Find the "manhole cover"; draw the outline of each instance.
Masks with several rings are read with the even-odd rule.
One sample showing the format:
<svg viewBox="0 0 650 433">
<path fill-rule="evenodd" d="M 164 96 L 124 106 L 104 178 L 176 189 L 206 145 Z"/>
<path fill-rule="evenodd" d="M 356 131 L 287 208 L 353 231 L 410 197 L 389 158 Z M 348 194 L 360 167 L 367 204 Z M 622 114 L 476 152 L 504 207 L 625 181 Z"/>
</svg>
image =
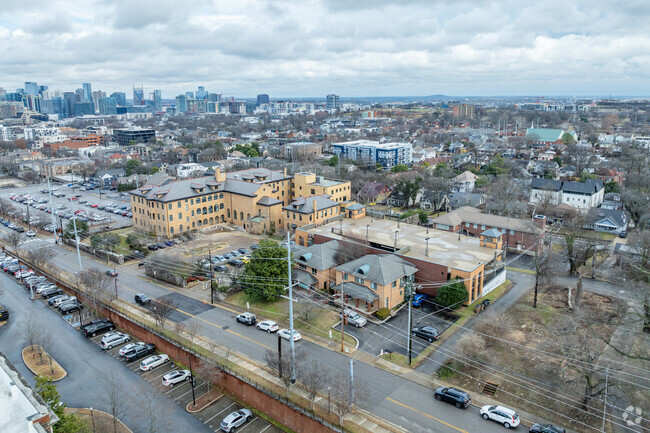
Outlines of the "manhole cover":
<svg viewBox="0 0 650 433">
<path fill-rule="evenodd" d="M 229 329 L 229 326 L 223 326 L 222 329 L 225 330 Z"/>
</svg>

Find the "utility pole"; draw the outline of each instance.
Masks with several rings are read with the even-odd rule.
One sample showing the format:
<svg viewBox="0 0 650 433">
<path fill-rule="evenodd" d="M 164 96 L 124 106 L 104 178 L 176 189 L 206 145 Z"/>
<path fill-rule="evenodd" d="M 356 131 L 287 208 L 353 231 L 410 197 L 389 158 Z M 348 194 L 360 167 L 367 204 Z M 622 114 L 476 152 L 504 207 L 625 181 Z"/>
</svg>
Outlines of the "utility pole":
<svg viewBox="0 0 650 433">
<path fill-rule="evenodd" d="M 115 294 L 116 300 L 118 297 L 118 292 L 117 277 L 117 273 L 115 267 L 113 267 L 114 276 L 115 290 Z"/>
<path fill-rule="evenodd" d="M 279 334 L 278 336 L 277 334 L 278 340 L 278 362 L 279 378 L 282 378 L 283 371 L 282 366 L 282 339 Z"/>
<path fill-rule="evenodd" d="M 209 263 L 210 283 L 210 294 L 211 304 L 214 304 L 214 298 L 213 279 L 213 273 L 211 257 L 211 250 L 209 250 Z"/>
<path fill-rule="evenodd" d="M 289 340 L 290 344 L 291 360 L 291 383 L 295 383 L 295 353 L 294 334 L 293 313 L 292 278 L 291 248 L 290 234 L 291 233 L 287 232 L 287 255 L 288 273 L 289 295 L 289 318 L 290 322 L 289 326 L 290 336 Z"/>
<path fill-rule="evenodd" d="M 195 384 L 194 377 L 192 371 L 192 365 L 191 361 L 192 355 L 190 354 L 188 355 L 189 361 L 189 365 L 191 377 L 190 379 L 191 383 L 192 390 L 193 406 L 196 406 L 195 391 Z"/>
<path fill-rule="evenodd" d="M 344 326 L 347 319 L 345 313 L 344 314 L 345 306 L 344 284 L 344 282 L 342 279 L 341 286 L 341 352 L 344 352 Z"/>
<path fill-rule="evenodd" d="M 351 408 L 352 408 L 351 412 L 355 414 L 355 410 L 354 389 L 354 383 L 353 362 L 353 358 L 350 358 L 350 396 Z"/>
<path fill-rule="evenodd" d="M 29 211 L 29 206 L 30 205 L 26 204 L 27 214 L 27 220 L 28 226 L 28 230 L 31 230 L 30 218 Z"/>
<path fill-rule="evenodd" d="M 407 339 L 408 353 L 408 365 L 411 366 L 412 356 L 412 309 L 413 301 L 412 303 L 413 295 L 413 286 L 409 276 L 409 280 L 407 284 L 408 319 Z"/>
<path fill-rule="evenodd" d="M 606 370 L 606 374 L 605 393 L 604 398 L 603 417 L 602 428 L 602 432 L 605 432 L 606 420 L 607 403 L 608 385 L 608 375 L 609 369 L 607 366 Z"/>
<path fill-rule="evenodd" d="M 76 248 L 77 252 L 78 260 L 80 271 L 83 271 L 82 264 L 79 247 L 79 241 L 76 223 L 76 216 L 72 218 L 74 231 L 75 237 Z"/>
</svg>

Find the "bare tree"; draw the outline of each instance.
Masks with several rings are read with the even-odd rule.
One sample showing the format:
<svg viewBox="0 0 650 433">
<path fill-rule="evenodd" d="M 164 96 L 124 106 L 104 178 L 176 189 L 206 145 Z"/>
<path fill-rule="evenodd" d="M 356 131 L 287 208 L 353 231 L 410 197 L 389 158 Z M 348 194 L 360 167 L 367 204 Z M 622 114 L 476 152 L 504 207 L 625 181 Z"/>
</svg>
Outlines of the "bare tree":
<svg viewBox="0 0 650 433">
<path fill-rule="evenodd" d="M 56 255 L 56 251 L 52 248 L 47 247 L 38 248 L 32 249 L 27 252 L 27 260 L 39 267 L 42 268 L 47 264 L 49 264 Z"/>
<path fill-rule="evenodd" d="M 150 310 L 150 314 L 155 321 L 157 326 L 160 327 L 161 331 L 164 331 L 164 326 L 167 320 L 172 313 L 176 310 L 177 304 L 171 300 L 163 302 L 155 300 Z"/>
<path fill-rule="evenodd" d="M 40 329 L 39 338 L 39 344 L 42 348 L 41 355 L 41 363 L 42 361 L 42 353 L 46 351 L 49 361 L 50 368 L 52 374 L 54 373 L 52 356 L 51 351 L 53 347 L 53 340 L 52 335 L 47 328 Z"/>
<path fill-rule="evenodd" d="M 208 396 L 209 394 L 211 385 L 221 376 L 221 371 L 214 366 L 210 363 L 206 361 L 202 361 L 198 367 L 195 370 L 198 376 L 202 378 L 206 383 Z"/>
<path fill-rule="evenodd" d="M 182 321 L 177 321 L 179 322 L 174 322 L 174 329 L 177 335 L 178 334 L 181 338 L 186 329 L 186 324 Z"/>
<path fill-rule="evenodd" d="M 127 414 L 130 406 L 129 394 L 126 389 L 121 377 L 115 371 L 108 371 L 103 373 L 103 402 L 107 412 L 113 416 L 113 429 L 114 433 L 117 433 L 117 422 Z"/>
<path fill-rule="evenodd" d="M 102 302 L 105 298 L 110 301 L 115 298 L 115 294 L 111 287 L 112 280 L 102 271 L 98 268 L 89 268 L 79 273 L 79 283 L 84 287 L 86 295 L 92 300 L 95 311 L 97 311 L 97 303 Z"/>
<path fill-rule="evenodd" d="M 194 319 L 190 319 L 187 323 L 186 328 L 186 330 L 185 330 L 192 345 L 192 348 L 194 345 L 194 340 L 196 337 L 199 329 L 199 325 L 198 321 Z"/>
<path fill-rule="evenodd" d="M 336 264 L 348 262 L 364 256 L 371 253 L 370 249 L 367 245 L 365 239 L 362 239 L 348 235 L 345 235 L 346 239 L 338 242 L 337 250 L 333 257 Z"/>
<path fill-rule="evenodd" d="M 565 153 L 567 160 L 566 162 L 573 165 L 576 169 L 576 175 L 579 176 L 585 170 L 589 169 L 594 161 L 595 157 L 593 150 L 591 146 L 587 147 L 578 145 L 577 144 L 573 144 L 568 146 Z"/>
<path fill-rule="evenodd" d="M 132 392 L 135 397 L 135 404 L 140 419 L 143 420 L 143 428 L 146 433 L 165 433 L 170 431 L 169 421 L 172 407 L 171 402 L 167 399 L 157 390 L 150 386 L 139 387 Z"/>
<path fill-rule="evenodd" d="M 29 344 L 30 348 L 36 344 L 38 340 L 38 336 L 41 328 L 41 325 L 33 315 L 25 314 L 25 321 L 23 327 L 23 335 L 25 339 Z"/>
<path fill-rule="evenodd" d="M 329 386 L 335 413 L 339 418 L 339 423 L 342 428 L 344 425 L 344 417 L 353 411 L 355 405 L 364 401 L 369 397 L 368 389 L 366 384 L 357 380 L 354 383 L 354 399 L 352 398 L 349 377 L 341 373 L 329 376 L 327 382 Z"/>
<path fill-rule="evenodd" d="M 315 399 L 319 391 L 323 389 L 327 376 L 331 375 L 331 372 L 328 372 L 321 362 L 313 360 L 308 360 L 300 372 L 301 379 L 301 383 L 307 395 L 307 397 L 311 404 L 312 413 L 315 409 Z"/>
<path fill-rule="evenodd" d="M 528 194 L 520 185 L 519 183 L 507 176 L 503 175 L 498 177 L 489 185 L 487 194 L 489 198 L 486 205 L 486 209 L 489 213 L 493 213 L 504 216 L 515 217 L 521 217 L 526 213 L 527 209 Z"/>
<path fill-rule="evenodd" d="M 7 244 L 11 246 L 16 256 L 19 256 L 19 246 L 23 239 L 23 235 L 17 232 L 13 231 L 3 235 L 3 239 Z"/>
<path fill-rule="evenodd" d="M 290 389 L 292 384 L 291 380 L 292 376 L 291 367 L 291 356 L 288 350 L 283 352 L 281 358 L 277 352 L 267 349 L 264 355 L 264 359 L 269 368 L 278 371 L 279 376 L 285 387 L 287 400 L 290 396 Z M 295 364 L 296 372 L 298 372 L 302 363 L 306 356 L 306 352 L 301 349 L 295 349 Z"/>
</svg>

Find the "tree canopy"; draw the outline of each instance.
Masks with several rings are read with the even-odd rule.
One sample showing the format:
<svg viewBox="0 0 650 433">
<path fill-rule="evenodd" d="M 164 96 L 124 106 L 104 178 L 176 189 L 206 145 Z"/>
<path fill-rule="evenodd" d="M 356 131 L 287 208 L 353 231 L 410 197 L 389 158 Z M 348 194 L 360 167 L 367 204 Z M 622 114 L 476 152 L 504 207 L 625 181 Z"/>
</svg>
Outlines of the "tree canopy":
<svg viewBox="0 0 650 433">
<path fill-rule="evenodd" d="M 252 252 L 250 262 L 245 265 L 244 271 L 240 277 L 240 283 L 247 294 L 258 299 L 269 302 L 278 300 L 281 295 L 285 293 L 288 277 L 287 250 L 281 246 L 276 242 L 268 240 L 262 240 L 259 244 L 259 248 Z"/>
<path fill-rule="evenodd" d="M 397 164 L 391 168 L 391 172 L 396 173 L 401 172 L 405 172 L 409 170 L 409 167 L 405 164 Z"/>
<path fill-rule="evenodd" d="M 76 225 L 77 233 L 80 240 L 88 236 L 89 231 L 87 222 L 77 219 L 76 220 Z M 75 231 L 74 229 L 75 221 L 71 220 L 66 224 L 63 236 L 67 239 L 75 239 Z"/>
<path fill-rule="evenodd" d="M 437 303 L 445 307 L 449 307 L 456 308 L 460 306 L 462 302 L 466 301 L 468 298 L 468 294 L 466 286 L 460 279 L 456 279 L 456 280 L 445 285 L 439 288 L 437 293 L 436 300 Z"/>
</svg>

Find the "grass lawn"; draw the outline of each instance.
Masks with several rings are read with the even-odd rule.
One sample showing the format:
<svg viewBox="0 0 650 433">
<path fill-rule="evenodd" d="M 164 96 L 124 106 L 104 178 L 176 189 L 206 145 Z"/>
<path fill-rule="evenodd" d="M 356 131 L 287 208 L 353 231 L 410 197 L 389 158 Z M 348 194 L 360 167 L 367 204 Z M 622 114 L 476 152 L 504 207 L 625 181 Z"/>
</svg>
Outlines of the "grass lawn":
<svg viewBox="0 0 650 433">
<path fill-rule="evenodd" d="M 598 232 L 590 230 L 580 230 L 577 235 L 581 237 L 587 238 L 606 241 L 613 241 L 618 236 L 614 233 Z M 561 229 L 559 233 L 564 235 L 565 231 Z"/>
</svg>

